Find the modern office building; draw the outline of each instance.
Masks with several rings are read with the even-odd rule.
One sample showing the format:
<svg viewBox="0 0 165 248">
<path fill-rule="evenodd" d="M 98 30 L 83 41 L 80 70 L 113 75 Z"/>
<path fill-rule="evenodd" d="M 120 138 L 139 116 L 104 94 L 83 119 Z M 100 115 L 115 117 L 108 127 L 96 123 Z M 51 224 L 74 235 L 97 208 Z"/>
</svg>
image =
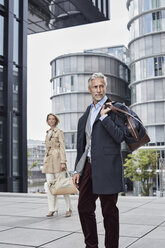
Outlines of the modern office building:
<svg viewBox="0 0 165 248">
<path fill-rule="evenodd" d="M 101 72 L 107 76 L 108 81 L 107 90 L 107 94 L 113 101 L 117 101 L 124 102 L 128 105 L 130 105 L 130 96 L 128 86 L 128 69 L 127 65 L 120 60 L 112 56 L 102 53 L 86 52 L 84 53 L 78 53 L 63 55 L 56 58 L 51 62 L 52 72 L 51 85 L 52 91 L 51 95 L 52 105 L 52 111 L 59 116 L 61 122 L 60 126 L 64 132 L 67 152 L 67 163 L 69 171 L 73 171 L 74 167 L 76 152 L 77 126 L 78 120 L 83 113 L 91 102 L 91 96 L 88 91 L 88 79 L 92 73 L 97 72 Z"/>
<path fill-rule="evenodd" d="M 35 33 L 78 25 L 108 20 L 109 18 L 109 0 L 102 1 L 78 0 L 0 0 L 0 191 L 17 192 L 27 192 L 27 133 L 27 112 L 26 108 L 27 102 L 27 34 Z"/>
<path fill-rule="evenodd" d="M 165 158 L 165 0 L 127 0 L 127 7 L 129 11 L 130 17 L 128 28 L 130 32 L 131 39 L 128 46 L 130 53 L 130 62 L 131 80 L 130 84 L 131 92 L 131 107 L 142 119 L 148 131 L 151 141 L 145 148 L 154 148 L 158 150 L 161 158 Z M 159 173 L 157 179 L 158 183 L 157 188 L 159 191 L 160 183 Z"/>
<path fill-rule="evenodd" d="M 104 47 L 92 49 L 84 50 L 84 52 L 89 52 L 102 53 L 114 56 L 125 63 L 126 64 L 128 65 L 129 63 L 129 50 L 123 45 L 118 45 L 116 46 Z"/>
</svg>

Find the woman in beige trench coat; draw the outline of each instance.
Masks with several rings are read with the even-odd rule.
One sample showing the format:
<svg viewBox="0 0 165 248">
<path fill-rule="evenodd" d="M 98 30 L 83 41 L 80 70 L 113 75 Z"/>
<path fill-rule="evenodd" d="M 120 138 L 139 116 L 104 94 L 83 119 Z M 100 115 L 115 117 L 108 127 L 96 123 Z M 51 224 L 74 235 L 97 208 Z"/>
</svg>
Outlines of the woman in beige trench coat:
<svg viewBox="0 0 165 248">
<path fill-rule="evenodd" d="M 59 120 L 57 116 L 51 113 L 49 115 L 48 113 L 46 120 L 50 128 L 47 132 L 45 140 L 46 146 L 46 152 L 45 154 L 42 172 L 43 173 L 47 174 L 46 175 L 47 184 L 51 181 L 57 178 L 57 177 L 61 171 L 65 171 L 66 169 L 66 157 L 65 148 L 64 135 L 62 131 L 57 126 L 59 122 Z M 58 214 L 58 201 L 57 196 L 52 195 L 48 187 L 47 186 L 47 190 L 48 204 L 49 212 L 46 217 L 50 217 L 53 216 L 55 212 Z M 70 199 L 70 195 L 64 195 L 64 197 L 66 205 L 66 217 L 70 217 L 72 212 L 71 202 Z"/>
</svg>

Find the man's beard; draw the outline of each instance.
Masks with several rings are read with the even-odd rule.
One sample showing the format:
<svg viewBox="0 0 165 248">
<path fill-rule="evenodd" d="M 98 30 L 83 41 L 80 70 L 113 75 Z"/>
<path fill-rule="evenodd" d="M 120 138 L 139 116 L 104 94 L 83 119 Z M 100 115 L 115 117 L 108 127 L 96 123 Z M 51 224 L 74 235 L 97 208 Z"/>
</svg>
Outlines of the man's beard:
<svg viewBox="0 0 165 248">
<path fill-rule="evenodd" d="M 100 101 L 104 96 L 104 94 L 100 94 L 99 96 L 95 95 L 94 98 L 96 101 Z"/>
</svg>

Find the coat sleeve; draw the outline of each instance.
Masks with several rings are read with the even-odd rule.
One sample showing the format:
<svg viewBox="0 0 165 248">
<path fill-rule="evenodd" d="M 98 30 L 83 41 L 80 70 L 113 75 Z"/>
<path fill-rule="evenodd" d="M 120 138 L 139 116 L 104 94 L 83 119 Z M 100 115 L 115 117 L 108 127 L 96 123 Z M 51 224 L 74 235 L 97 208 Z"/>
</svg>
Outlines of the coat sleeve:
<svg viewBox="0 0 165 248">
<path fill-rule="evenodd" d="M 120 122 L 120 125 L 117 125 L 113 119 L 108 115 L 106 118 L 104 118 L 101 122 L 103 126 L 106 130 L 116 143 L 122 143 L 120 142 L 124 141 L 125 137 L 125 127 L 124 123 Z"/>
<path fill-rule="evenodd" d="M 64 135 L 62 131 L 63 130 L 59 130 L 59 137 L 60 151 L 60 163 L 66 163 L 67 159 L 66 161 L 66 157 L 65 146 Z"/>
</svg>

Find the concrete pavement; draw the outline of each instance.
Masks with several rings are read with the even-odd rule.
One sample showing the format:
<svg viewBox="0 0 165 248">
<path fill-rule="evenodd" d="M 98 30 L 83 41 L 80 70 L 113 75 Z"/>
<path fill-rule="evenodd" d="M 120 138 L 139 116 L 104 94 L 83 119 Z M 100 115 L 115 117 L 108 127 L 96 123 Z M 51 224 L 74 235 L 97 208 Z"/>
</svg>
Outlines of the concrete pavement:
<svg viewBox="0 0 165 248">
<path fill-rule="evenodd" d="M 65 218 L 65 205 L 63 197 L 59 196 L 59 204 L 60 208 L 58 216 L 48 217 L 44 217 L 47 213 L 47 200 L 46 195 L 42 194 L 0 193 L 0 248 L 21 248 L 25 247 L 56 248 L 84 248 L 83 234 L 82 233 L 79 221 L 77 209 L 77 196 L 71 196 L 73 208 L 73 215 L 69 218 Z M 165 248 L 165 198 L 148 197 L 119 196 L 118 206 L 120 211 L 120 248 Z M 99 238 L 99 248 L 104 248 L 104 230 L 102 222 L 102 218 L 99 199 L 98 201 L 96 213 Z"/>
</svg>

